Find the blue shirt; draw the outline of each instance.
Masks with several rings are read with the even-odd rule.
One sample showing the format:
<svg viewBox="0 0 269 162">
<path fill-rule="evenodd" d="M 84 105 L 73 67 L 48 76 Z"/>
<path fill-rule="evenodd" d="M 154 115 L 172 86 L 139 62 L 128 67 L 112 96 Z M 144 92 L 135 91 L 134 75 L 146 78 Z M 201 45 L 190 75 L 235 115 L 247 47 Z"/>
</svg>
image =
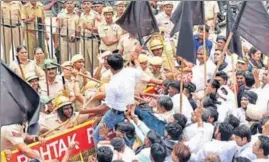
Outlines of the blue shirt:
<svg viewBox="0 0 269 162">
<path fill-rule="evenodd" d="M 199 34 L 197 34 L 193 36 L 194 46 L 194 50 L 196 55 L 197 53 L 197 51 L 199 47 L 203 45 L 203 42 L 200 42 L 198 35 Z M 209 52 L 208 56 L 211 52 L 211 50 L 213 45 L 212 41 L 211 41 L 207 39 L 206 40 L 206 47 L 208 48 Z"/>
</svg>

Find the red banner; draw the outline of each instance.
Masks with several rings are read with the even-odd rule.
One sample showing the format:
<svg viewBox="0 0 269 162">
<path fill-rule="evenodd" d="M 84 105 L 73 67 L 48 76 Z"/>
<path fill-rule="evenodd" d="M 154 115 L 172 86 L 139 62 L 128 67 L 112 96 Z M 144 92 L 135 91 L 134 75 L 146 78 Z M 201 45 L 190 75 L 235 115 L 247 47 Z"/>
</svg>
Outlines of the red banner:
<svg viewBox="0 0 269 162">
<path fill-rule="evenodd" d="M 69 145 L 75 142 L 75 141 L 79 143 L 78 146 L 76 146 L 72 152 L 72 155 L 75 155 L 79 153 L 93 148 L 94 147 L 93 136 L 93 132 L 92 121 L 91 121 L 84 123 L 73 128 L 65 131 L 61 133 L 54 136 L 49 137 L 45 144 L 41 145 L 40 143 L 36 143 L 29 145 L 29 147 L 38 152 L 44 160 L 48 160 L 55 159 L 61 160 L 65 154 L 66 150 L 67 150 Z M 11 158 L 11 162 L 27 162 L 28 158 L 27 157 L 16 150 L 15 152 L 14 150 Z M 2 161 L 3 159 L 3 153 L 2 155 Z"/>
</svg>

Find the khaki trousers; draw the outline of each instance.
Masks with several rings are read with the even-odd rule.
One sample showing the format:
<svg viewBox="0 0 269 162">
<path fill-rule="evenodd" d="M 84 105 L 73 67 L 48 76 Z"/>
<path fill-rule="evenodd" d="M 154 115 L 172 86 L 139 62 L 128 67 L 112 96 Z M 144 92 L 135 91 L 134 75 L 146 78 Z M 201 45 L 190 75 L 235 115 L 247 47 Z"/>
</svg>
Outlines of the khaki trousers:
<svg viewBox="0 0 269 162">
<path fill-rule="evenodd" d="M 99 49 L 98 45 L 98 41 L 99 40 L 95 39 L 90 40 L 92 39 L 88 40 L 85 40 L 85 48 L 84 46 L 84 42 L 82 41 L 81 40 L 81 45 L 82 53 L 80 53 L 84 56 L 85 60 L 85 66 L 86 70 L 91 71 L 90 69 L 92 68 L 92 62 L 93 64 L 93 69 L 97 68 L 99 63 L 98 58 Z"/>
<path fill-rule="evenodd" d="M 79 43 L 81 42 L 79 41 L 73 42 L 67 41 L 67 37 L 62 37 L 61 40 L 60 48 L 61 52 L 60 57 L 61 55 L 60 59 L 61 57 L 61 63 L 65 62 L 66 61 L 71 60 L 72 56 L 76 54 L 79 54 L 80 48 Z M 68 50 L 69 52 L 69 57 L 68 54 Z"/>
<path fill-rule="evenodd" d="M 12 47 L 12 40 L 13 42 L 14 50 L 14 54 L 12 54 L 15 58 L 16 53 L 16 49 L 20 42 L 19 39 L 20 38 L 22 39 L 22 31 L 21 34 L 21 38 L 19 35 L 19 30 L 17 26 L 17 28 L 3 27 L 2 25 L 1 30 L 1 43 L 3 48 L 4 58 L 5 62 L 8 64 L 10 64 L 10 58 L 12 59 L 10 52 Z M 13 39 L 11 36 L 11 28 L 13 33 Z M 22 40 L 20 41 L 23 42 Z"/>
</svg>

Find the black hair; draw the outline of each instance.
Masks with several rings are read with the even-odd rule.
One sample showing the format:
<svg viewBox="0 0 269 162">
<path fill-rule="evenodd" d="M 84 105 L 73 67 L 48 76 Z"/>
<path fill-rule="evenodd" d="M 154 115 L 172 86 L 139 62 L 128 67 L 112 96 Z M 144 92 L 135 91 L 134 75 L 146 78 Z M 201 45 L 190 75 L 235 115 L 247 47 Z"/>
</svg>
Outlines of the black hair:
<svg viewBox="0 0 269 162">
<path fill-rule="evenodd" d="M 243 97 L 246 97 L 251 104 L 256 104 L 257 98 L 258 100 L 258 96 L 257 93 L 256 93 L 252 91 L 246 90 L 245 92 L 244 90 Z"/>
<path fill-rule="evenodd" d="M 168 86 L 169 87 L 171 87 L 177 89 L 178 92 L 180 92 L 180 82 L 178 81 L 171 81 Z"/>
<path fill-rule="evenodd" d="M 221 103 L 217 101 L 216 94 L 211 93 L 208 97 L 207 95 L 206 97 L 203 101 L 203 107 L 205 108 L 209 107 L 213 107 L 217 109 L 217 106 L 216 105 Z"/>
<path fill-rule="evenodd" d="M 66 105 L 64 106 L 63 106 L 59 108 L 56 110 L 57 112 L 58 117 L 61 118 L 66 118 L 68 117 L 64 114 L 63 109 L 63 107 L 68 106 Z M 72 115 L 74 111 L 74 110 L 73 106 L 70 104 L 68 105 L 71 105 L 72 109 Z"/>
<path fill-rule="evenodd" d="M 227 41 L 226 37 L 222 35 L 218 35 L 216 39 L 217 43 L 219 40 L 222 40 L 226 42 Z"/>
<path fill-rule="evenodd" d="M 220 71 L 216 73 L 216 77 L 220 77 L 224 80 L 227 81 L 228 80 L 228 76 L 227 73 L 224 72 L 224 71 Z"/>
<path fill-rule="evenodd" d="M 173 102 L 171 98 L 171 97 L 163 95 L 164 96 L 160 96 L 157 100 L 157 103 L 167 111 L 171 111 L 173 108 Z"/>
<path fill-rule="evenodd" d="M 111 140 L 111 144 L 114 148 L 114 150 L 118 151 L 122 151 L 121 150 L 125 145 L 124 139 L 123 139 L 120 137 L 115 137 Z"/>
<path fill-rule="evenodd" d="M 202 119 L 204 122 L 208 122 L 209 117 L 213 118 L 215 120 L 212 122 L 216 122 L 218 119 L 219 114 L 215 107 L 210 106 L 206 108 L 205 108 L 202 114 Z"/>
<path fill-rule="evenodd" d="M 236 76 L 240 75 L 244 76 L 245 74 L 245 72 L 243 71 L 237 71 L 236 74 Z"/>
<path fill-rule="evenodd" d="M 255 84 L 255 82 L 254 75 L 252 73 L 248 72 L 246 74 L 245 72 L 244 78 L 245 76 L 245 80 L 246 86 L 251 87 Z"/>
<path fill-rule="evenodd" d="M 176 113 L 177 114 L 173 114 L 173 118 L 175 119 L 176 123 L 180 125 L 182 128 L 183 130 L 185 128 L 187 121 L 187 119 L 185 115 L 184 114 Z"/>
<path fill-rule="evenodd" d="M 98 162 L 111 162 L 113 158 L 113 152 L 111 148 L 107 146 L 102 146 L 98 148 L 97 151 L 97 158 Z"/>
<path fill-rule="evenodd" d="M 233 126 L 226 122 L 222 122 L 221 124 L 220 122 L 218 129 L 219 127 L 219 132 L 221 135 L 221 141 L 229 141 L 233 133 Z"/>
<path fill-rule="evenodd" d="M 151 145 L 155 143 L 160 143 L 161 145 L 162 141 L 161 136 L 159 134 L 152 130 L 151 130 L 147 133 L 147 137 L 151 143 Z"/>
<path fill-rule="evenodd" d="M 118 130 L 123 133 L 129 138 L 133 138 L 135 135 L 135 128 L 131 123 L 123 121 L 124 122 L 121 122 L 117 124 L 116 124 L 115 128 L 117 129 L 115 130 Z"/>
<path fill-rule="evenodd" d="M 215 87 L 217 91 L 220 87 L 220 84 L 218 80 L 214 79 L 211 85 L 214 89 Z"/>
<path fill-rule="evenodd" d="M 116 71 L 117 70 L 119 70 L 123 68 L 124 62 L 124 61 L 121 55 L 117 54 L 111 54 L 113 55 L 109 55 L 107 58 L 107 60 L 108 66 L 109 64 L 111 68 Z"/>
<path fill-rule="evenodd" d="M 262 133 L 262 127 L 268 120 L 269 122 L 269 117 L 263 117 L 262 119 L 257 122 L 252 124 L 250 128 L 251 130 L 252 135 L 254 135 L 258 133 Z"/>
<path fill-rule="evenodd" d="M 251 132 L 249 128 L 245 125 L 242 125 L 238 126 L 238 127 L 234 129 L 234 135 L 241 137 L 239 138 L 245 138 L 243 137 L 247 138 L 248 143 L 249 142 L 251 141 Z"/>
<path fill-rule="evenodd" d="M 248 52 L 249 57 L 251 58 L 251 54 L 255 54 L 258 50 L 254 47 L 251 47 Z"/>
<path fill-rule="evenodd" d="M 40 49 L 43 53 L 43 49 L 40 47 L 36 47 L 36 49 L 35 47 L 33 51 L 34 53 L 35 55 L 36 53 L 36 51 Z"/>
<path fill-rule="evenodd" d="M 150 151 L 151 156 L 154 161 L 155 162 L 164 162 L 166 157 L 166 148 L 162 145 L 158 143 L 156 143 L 152 145 Z"/>
<path fill-rule="evenodd" d="M 263 149 L 264 155 L 264 156 L 268 156 L 269 154 L 269 137 L 261 135 L 261 136 L 258 137 L 260 142 L 260 149 Z"/>
<path fill-rule="evenodd" d="M 175 123 L 168 123 L 165 127 L 165 129 L 168 134 L 172 139 L 173 140 L 178 140 L 182 134 L 183 130 L 181 126 L 179 124 Z"/>
<path fill-rule="evenodd" d="M 184 83 L 184 88 L 189 92 L 187 93 L 192 93 L 196 91 L 196 85 L 195 84 L 191 82 L 186 82 L 188 83 Z"/>
<path fill-rule="evenodd" d="M 205 25 L 205 31 L 208 33 L 210 29 L 211 28 L 207 25 Z M 203 31 L 203 25 L 200 25 L 199 24 L 198 29 Z"/>
<path fill-rule="evenodd" d="M 18 47 L 17 45 L 16 52 L 19 53 L 22 49 L 26 49 L 27 51 L 27 47 L 23 45 L 19 45 Z"/>
<path fill-rule="evenodd" d="M 231 115 L 226 116 L 225 120 L 223 121 L 226 122 L 232 125 L 234 129 L 238 127 L 240 124 L 240 120 L 236 117 L 234 115 L 230 114 Z"/>
<path fill-rule="evenodd" d="M 248 158 L 244 157 L 238 157 L 234 158 L 233 162 L 251 162 Z"/>
</svg>

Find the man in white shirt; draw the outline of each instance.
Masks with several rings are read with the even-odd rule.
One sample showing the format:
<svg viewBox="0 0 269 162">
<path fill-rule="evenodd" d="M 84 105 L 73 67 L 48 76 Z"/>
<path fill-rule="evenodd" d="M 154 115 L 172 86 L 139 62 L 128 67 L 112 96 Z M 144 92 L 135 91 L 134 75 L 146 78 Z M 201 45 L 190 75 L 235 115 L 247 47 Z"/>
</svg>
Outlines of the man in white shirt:
<svg viewBox="0 0 269 162">
<path fill-rule="evenodd" d="M 114 148 L 113 158 L 113 162 L 115 160 L 124 160 L 126 162 L 132 162 L 135 158 L 134 159 L 135 155 L 135 154 L 133 150 L 126 145 L 123 139 L 119 137 L 116 137 L 112 139 L 111 144 Z"/>
<path fill-rule="evenodd" d="M 172 81 L 168 86 L 168 95 L 172 98 L 173 104 L 173 109 L 174 113 L 180 113 L 184 114 L 187 118 L 189 124 L 191 121 L 191 114 L 193 111 L 192 107 L 190 103 L 184 93 L 182 95 L 182 112 L 180 112 L 180 83 L 177 81 Z"/>
<path fill-rule="evenodd" d="M 224 123 L 220 123 L 216 128 L 216 130 L 214 135 L 216 140 L 212 140 L 212 141 L 205 144 L 204 147 L 201 148 L 197 154 L 192 154 L 190 162 L 203 162 L 208 154 L 211 153 L 218 155 L 223 162 L 231 162 L 233 157 L 237 150 L 237 146 L 235 141 L 229 141 L 233 133 L 233 128 L 230 124 L 223 122 Z"/>
<path fill-rule="evenodd" d="M 193 75 L 192 81 L 196 86 L 196 90 L 197 92 L 203 90 L 204 90 L 205 86 L 204 69 L 204 53 L 203 46 L 200 46 L 197 51 L 197 63 L 192 69 L 192 77 Z M 216 66 L 209 58 L 208 60 L 209 51 L 207 50 L 205 51 L 206 59 L 206 78 L 207 80 L 212 78 L 213 76 L 214 71 L 216 67 Z"/>
<path fill-rule="evenodd" d="M 110 130 L 118 123 L 124 120 L 124 112 L 127 106 L 134 103 L 134 94 L 136 81 L 140 78 L 142 74 L 139 70 L 132 68 L 127 68 L 123 69 L 123 64 L 124 62 L 122 57 L 118 54 L 113 54 L 108 56 L 107 61 L 109 68 L 113 75 L 110 81 L 106 87 L 106 96 L 105 101 L 102 105 L 95 107 L 82 110 L 81 113 L 102 113 L 106 112 L 101 121 L 94 131 L 94 141 L 96 145 L 99 141 L 105 138 L 99 136 L 99 129 L 100 125 L 105 124 Z"/>
<path fill-rule="evenodd" d="M 257 159 L 252 161 L 253 162 L 267 162 L 269 161 L 268 157 L 269 153 L 269 137 L 263 136 L 259 136 L 257 141 L 256 142 L 253 146 L 253 150 L 252 148 L 253 153 L 257 156 Z"/>
<path fill-rule="evenodd" d="M 256 155 L 252 153 L 251 135 L 251 132 L 249 128 L 245 125 L 242 125 L 238 127 L 234 130 L 234 138 L 238 146 L 239 146 L 237 151 L 234 157 L 244 157 L 250 160 L 252 160 L 256 159 Z"/>
</svg>

